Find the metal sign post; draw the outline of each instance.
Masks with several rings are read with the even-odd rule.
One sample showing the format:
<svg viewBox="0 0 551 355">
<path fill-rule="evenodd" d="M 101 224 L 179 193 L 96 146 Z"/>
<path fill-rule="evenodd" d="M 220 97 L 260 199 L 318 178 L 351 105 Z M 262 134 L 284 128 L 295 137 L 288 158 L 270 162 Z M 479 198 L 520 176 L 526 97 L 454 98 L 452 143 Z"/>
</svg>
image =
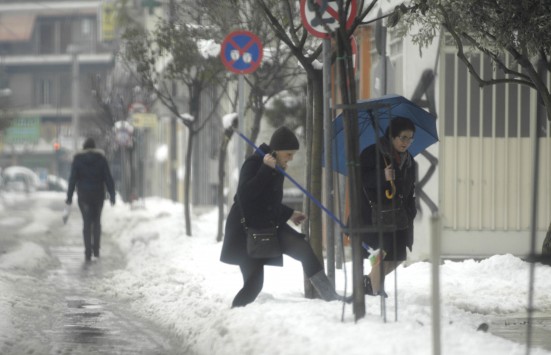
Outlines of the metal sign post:
<svg viewBox="0 0 551 355">
<path fill-rule="evenodd" d="M 251 32 L 242 30 L 238 30 L 230 33 L 223 41 L 221 47 L 221 58 L 222 62 L 227 69 L 232 72 L 238 74 L 238 126 L 240 130 L 244 130 L 245 121 L 244 117 L 245 113 L 244 74 L 252 73 L 260 66 L 263 55 L 263 47 L 259 38 Z M 244 153 L 245 151 L 242 140 L 237 140 L 235 146 L 236 146 L 237 166 L 240 167 L 245 158 Z"/>
</svg>

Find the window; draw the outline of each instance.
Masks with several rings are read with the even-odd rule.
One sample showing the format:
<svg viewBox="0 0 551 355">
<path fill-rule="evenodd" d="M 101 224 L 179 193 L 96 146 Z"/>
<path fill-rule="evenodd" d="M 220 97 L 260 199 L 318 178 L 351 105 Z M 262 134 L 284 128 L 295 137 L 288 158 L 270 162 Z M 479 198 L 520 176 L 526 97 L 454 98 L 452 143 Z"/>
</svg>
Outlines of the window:
<svg viewBox="0 0 551 355">
<path fill-rule="evenodd" d="M 40 22 L 37 29 L 39 42 L 38 46 L 39 54 L 51 54 L 56 53 L 55 42 L 55 22 L 51 21 L 46 21 L 44 22 Z"/>
<path fill-rule="evenodd" d="M 396 34 L 394 30 L 387 30 L 386 43 L 386 54 L 387 58 L 386 63 L 386 70 L 385 74 L 386 78 L 386 92 L 382 93 L 383 87 L 382 77 L 383 75 L 381 66 L 383 64 L 381 56 L 377 51 L 375 39 L 375 29 L 372 32 L 371 45 L 371 57 L 372 71 L 371 96 L 374 97 L 382 95 L 386 93 L 399 93 L 403 92 L 403 39 Z"/>
<path fill-rule="evenodd" d="M 534 100 L 530 95 L 530 87 L 511 83 L 486 86 L 481 88 L 476 80 L 469 74 L 465 65 L 450 51 L 445 54 L 445 59 L 443 68 L 446 82 L 444 93 L 446 104 L 444 108 L 444 115 L 445 123 L 444 132 L 446 136 L 495 137 L 529 137 L 530 116 L 534 114 L 532 105 Z M 473 67 L 483 78 L 505 78 L 505 74 L 501 71 L 495 69 L 488 57 L 473 53 L 470 60 Z"/>
<path fill-rule="evenodd" d="M 37 106 L 52 105 L 54 104 L 54 82 L 52 78 L 39 78 L 36 83 L 35 98 L 35 103 Z"/>
</svg>

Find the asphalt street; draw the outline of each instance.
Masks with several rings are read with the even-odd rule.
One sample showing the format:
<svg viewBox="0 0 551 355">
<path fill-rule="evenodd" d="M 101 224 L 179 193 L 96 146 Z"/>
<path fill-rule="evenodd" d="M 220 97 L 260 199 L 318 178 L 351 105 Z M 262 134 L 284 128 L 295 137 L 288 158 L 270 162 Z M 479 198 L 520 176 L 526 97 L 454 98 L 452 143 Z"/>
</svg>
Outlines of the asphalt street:
<svg viewBox="0 0 551 355">
<path fill-rule="evenodd" d="M 2 229 L 0 255 L 9 253 L 26 242 L 41 246 L 48 256 L 48 261 L 35 268 L 17 268 L 5 270 L 0 274 L 2 285 L 8 285 L 10 291 L 4 290 L 4 299 L 9 296 L 11 330 L 0 335 L 0 354 L 179 354 L 181 340 L 159 325 L 139 316 L 122 300 L 108 298 L 98 290 L 103 276 L 110 271 L 123 267 L 125 263 L 124 257 L 108 239 L 103 237 L 102 256 L 85 263 L 82 237 L 73 235 L 63 225 L 61 218 L 64 205 L 62 201 L 37 201 L 31 196 L 25 196 L 0 214 L 0 225 Z M 30 233 L 21 231 L 32 223 L 34 216 L 28 213 L 29 207 L 37 203 L 48 203 L 45 207 L 58 213 L 60 219 L 54 219 L 50 225 Z M 79 212 L 73 211 L 71 218 L 81 219 Z"/>
</svg>

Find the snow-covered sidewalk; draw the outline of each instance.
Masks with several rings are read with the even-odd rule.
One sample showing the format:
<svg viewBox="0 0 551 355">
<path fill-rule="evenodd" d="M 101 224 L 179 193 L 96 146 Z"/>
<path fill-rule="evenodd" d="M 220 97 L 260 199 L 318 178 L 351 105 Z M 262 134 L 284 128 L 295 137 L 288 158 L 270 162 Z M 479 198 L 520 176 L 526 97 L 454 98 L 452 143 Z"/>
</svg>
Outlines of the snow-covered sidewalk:
<svg viewBox="0 0 551 355">
<path fill-rule="evenodd" d="M 104 210 L 103 223 L 105 238 L 113 238 L 127 256 L 126 269 L 112 271 L 97 286 L 100 292 L 125 299 L 132 309 L 171 329 L 184 339 L 187 347 L 181 351 L 186 354 L 367 354 L 430 354 L 432 350 L 431 326 L 430 263 L 418 262 L 398 269 L 398 321 L 394 322 L 394 287 L 388 287 L 387 322 L 381 320 L 379 298 L 366 298 L 366 317 L 355 323 L 350 304 L 344 310 L 344 321 L 341 320 L 343 308 L 341 303 L 304 299 L 303 294 L 303 275 L 300 263 L 286 256 L 284 268 L 266 267 L 264 288 L 256 302 L 244 308 L 230 309 L 231 301 L 243 283 L 238 267 L 219 262 L 221 243 L 216 243 L 217 210 L 193 215 L 193 238 L 185 235 L 182 206 L 163 199 L 151 198 L 145 201 L 145 209 L 130 210 L 128 205 L 117 204 Z M 511 255 L 498 255 L 482 261 L 445 262 L 441 269 L 442 321 L 442 354 L 525 354 L 525 346 L 476 329 L 484 321 L 491 325 L 492 315 L 525 312 L 528 299 L 529 264 Z M 551 312 L 551 267 L 536 265 L 534 306 L 537 310 Z M 337 290 L 343 291 L 344 273 L 337 269 Z M 543 349 L 533 349 L 531 354 L 551 354 Z"/>
</svg>

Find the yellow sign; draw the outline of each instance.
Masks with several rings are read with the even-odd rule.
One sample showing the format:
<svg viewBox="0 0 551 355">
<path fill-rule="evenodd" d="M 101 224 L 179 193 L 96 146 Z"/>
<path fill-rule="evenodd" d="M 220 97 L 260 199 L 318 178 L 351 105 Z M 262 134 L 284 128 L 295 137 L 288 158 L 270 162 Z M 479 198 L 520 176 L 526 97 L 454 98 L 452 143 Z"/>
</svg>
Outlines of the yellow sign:
<svg viewBox="0 0 551 355">
<path fill-rule="evenodd" d="M 135 127 L 151 128 L 155 128 L 157 125 L 157 115 L 152 113 L 135 113 L 133 114 L 132 115 L 132 125 Z"/>
<path fill-rule="evenodd" d="M 101 37 L 102 41 L 111 41 L 115 39 L 116 35 L 116 8 L 114 3 L 107 3 L 103 2 L 101 9 Z"/>
</svg>

